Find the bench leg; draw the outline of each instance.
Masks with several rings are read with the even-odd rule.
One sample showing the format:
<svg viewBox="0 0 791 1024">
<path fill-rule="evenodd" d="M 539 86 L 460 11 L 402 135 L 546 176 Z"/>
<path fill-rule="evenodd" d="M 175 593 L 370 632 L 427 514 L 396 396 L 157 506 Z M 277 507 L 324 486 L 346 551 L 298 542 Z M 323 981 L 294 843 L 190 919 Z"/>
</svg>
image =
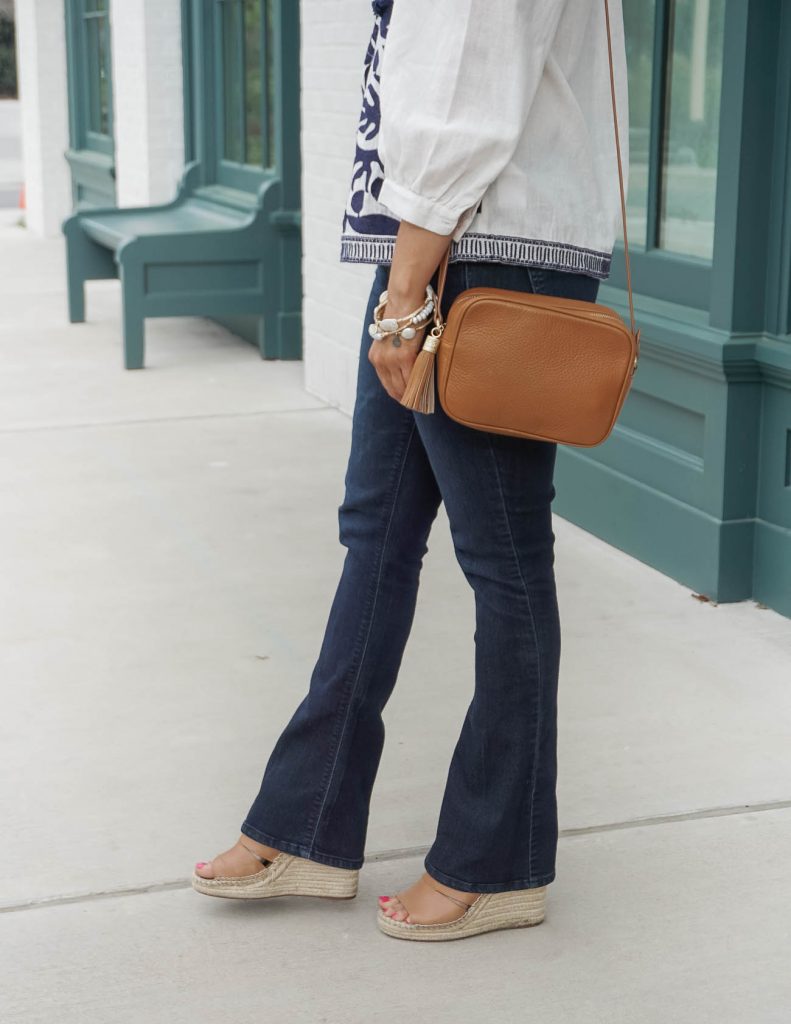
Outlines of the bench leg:
<svg viewBox="0 0 791 1024">
<path fill-rule="evenodd" d="M 279 315 L 280 355 L 280 359 L 297 360 L 302 359 L 302 319 L 301 312 L 284 312 Z"/>
<path fill-rule="evenodd" d="M 76 269 L 76 260 L 68 258 L 67 263 L 67 279 L 69 319 L 70 323 L 83 323 L 85 319 L 85 292 L 84 287 L 85 279 Z"/>
<path fill-rule="evenodd" d="M 122 295 L 124 364 L 127 370 L 140 369 L 144 368 L 144 351 L 145 345 L 143 303 L 143 266 L 122 264 L 120 274 Z"/>
<path fill-rule="evenodd" d="M 79 215 L 74 215 L 64 223 L 63 230 L 66 241 L 68 306 L 70 323 L 80 323 L 85 321 L 85 281 L 95 279 L 110 279 L 117 276 L 114 254 L 87 236 L 81 226 Z"/>
<path fill-rule="evenodd" d="M 277 317 L 276 313 L 267 313 L 259 317 L 258 324 L 258 347 L 262 358 L 277 358 L 278 341 L 277 334 Z"/>
<path fill-rule="evenodd" d="M 144 349 L 145 345 L 144 332 L 144 321 L 142 316 L 129 315 L 125 310 L 123 327 L 124 335 L 124 365 L 127 370 L 144 369 Z"/>
<path fill-rule="evenodd" d="M 302 358 L 302 337 L 301 312 L 285 313 L 275 311 L 260 316 L 258 331 L 258 345 L 262 358 L 269 359 L 293 359 L 298 360 Z"/>
</svg>

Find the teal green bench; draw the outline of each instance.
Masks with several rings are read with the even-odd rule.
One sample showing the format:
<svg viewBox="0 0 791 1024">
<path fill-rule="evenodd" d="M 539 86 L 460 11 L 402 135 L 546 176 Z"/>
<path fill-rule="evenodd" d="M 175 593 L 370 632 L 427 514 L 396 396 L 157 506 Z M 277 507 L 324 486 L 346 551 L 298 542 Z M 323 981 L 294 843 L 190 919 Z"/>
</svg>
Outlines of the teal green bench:
<svg viewBox="0 0 791 1024">
<path fill-rule="evenodd" d="M 120 277 L 122 294 L 124 359 L 127 370 L 144 367 L 144 318 L 187 315 L 214 318 L 246 318 L 256 325 L 254 336 L 263 358 L 301 359 L 300 211 L 282 209 L 280 181 L 268 179 L 254 195 L 221 186 L 199 186 L 199 163 L 188 165 L 174 201 L 160 206 L 124 209 L 80 209 L 62 224 L 66 241 L 69 315 L 72 324 L 85 321 L 85 281 Z"/>
</svg>

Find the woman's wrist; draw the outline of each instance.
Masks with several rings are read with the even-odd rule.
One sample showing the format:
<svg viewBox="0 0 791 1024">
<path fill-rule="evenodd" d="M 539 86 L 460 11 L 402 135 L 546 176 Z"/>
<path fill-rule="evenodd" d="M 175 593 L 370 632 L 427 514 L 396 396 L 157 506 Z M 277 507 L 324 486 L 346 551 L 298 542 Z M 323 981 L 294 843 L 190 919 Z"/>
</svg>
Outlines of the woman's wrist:
<svg viewBox="0 0 791 1024">
<path fill-rule="evenodd" d="M 388 280 L 388 315 L 396 316 L 405 314 L 415 308 L 422 300 L 429 284 L 448 246 L 450 239 L 403 220 L 399 227 Z"/>
<path fill-rule="evenodd" d="M 386 316 L 398 318 L 404 316 L 417 309 L 426 298 L 426 283 L 421 287 L 412 287 L 406 288 L 401 285 L 392 286 L 388 281 L 387 293 Z"/>
</svg>

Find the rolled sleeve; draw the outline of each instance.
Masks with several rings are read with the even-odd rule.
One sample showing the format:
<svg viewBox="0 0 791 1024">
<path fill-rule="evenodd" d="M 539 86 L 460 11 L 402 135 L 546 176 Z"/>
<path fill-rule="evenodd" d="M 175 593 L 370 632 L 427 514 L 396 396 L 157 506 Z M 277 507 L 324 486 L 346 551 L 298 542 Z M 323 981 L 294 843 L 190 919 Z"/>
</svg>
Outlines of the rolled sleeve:
<svg viewBox="0 0 791 1024">
<path fill-rule="evenodd" d="M 381 114 L 379 148 L 384 174 L 378 199 L 395 217 L 458 240 L 471 223 L 485 191 L 510 161 L 521 137 L 566 0 L 396 0 L 384 49 L 380 91 Z"/>
<path fill-rule="evenodd" d="M 392 178 L 384 177 L 379 194 L 379 201 L 385 206 L 399 219 L 405 220 L 439 234 L 451 235 L 456 229 L 459 218 L 457 211 L 443 203 L 431 199 L 395 182 Z"/>
</svg>

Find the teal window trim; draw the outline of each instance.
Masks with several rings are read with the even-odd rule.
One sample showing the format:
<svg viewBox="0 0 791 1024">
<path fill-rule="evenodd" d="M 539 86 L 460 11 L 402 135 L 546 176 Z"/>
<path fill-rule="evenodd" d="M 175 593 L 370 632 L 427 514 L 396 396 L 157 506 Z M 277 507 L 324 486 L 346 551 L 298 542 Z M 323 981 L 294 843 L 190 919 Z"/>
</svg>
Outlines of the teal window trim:
<svg viewBox="0 0 791 1024">
<path fill-rule="evenodd" d="M 767 288 L 767 332 L 790 342 L 791 326 L 791 61 L 785 59 L 778 62 L 778 69 L 775 118 L 772 132 L 775 142 L 772 164 L 771 213 L 769 219 L 768 251 L 770 263 Z M 778 46 L 780 54 L 791 54 L 791 7 L 787 4 L 780 4 Z"/>
<path fill-rule="evenodd" d="M 276 168 L 281 184 L 284 209 L 299 210 L 301 206 L 301 155 L 300 128 L 301 122 L 300 85 L 300 4 L 281 0 L 273 0 L 273 62 L 276 78 L 277 109 L 272 124 L 273 136 L 277 159 Z"/>
<path fill-rule="evenodd" d="M 88 150 L 112 159 L 114 155 L 113 122 L 112 69 L 110 50 L 109 9 L 89 9 L 86 0 L 65 0 L 67 55 L 69 83 L 69 114 L 71 145 L 72 150 Z M 106 92 L 103 104 L 101 95 L 95 89 L 101 80 L 105 82 Z M 96 131 L 95 124 L 106 120 L 106 131 Z M 90 31 L 95 33 L 98 51 L 89 38 Z M 101 61 L 101 68 L 97 63 L 97 56 Z"/>
<path fill-rule="evenodd" d="M 181 0 L 182 62 L 182 85 L 184 120 L 184 153 L 185 165 L 197 160 L 195 136 L 195 106 L 193 92 L 194 71 L 193 66 L 193 40 L 194 24 L 192 0 Z"/>
<path fill-rule="evenodd" d="M 647 211 L 647 236 L 645 242 L 647 250 L 658 248 L 660 229 L 660 171 L 662 158 L 663 140 L 662 136 L 667 117 L 667 78 L 670 55 L 670 14 L 668 0 L 655 0 L 654 35 L 651 93 L 651 100 Z"/>
<path fill-rule="evenodd" d="M 782 239 L 788 233 L 787 146 L 784 139 L 775 139 L 777 117 L 781 112 L 781 83 L 786 77 L 787 52 L 780 47 L 789 40 L 788 15 L 781 21 L 784 0 L 728 0 L 725 26 L 724 65 L 718 184 L 716 202 L 713 275 L 710 314 L 711 325 L 735 333 L 764 331 L 769 324 L 782 328 L 786 314 L 771 316 L 771 283 L 778 292 L 787 287 L 778 275 L 782 270 Z M 778 226 L 772 251 L 772 223 L 782 219 L 783 224 Z M 785 35 L 777 31 L 783 24 Z"/>
</svg>

